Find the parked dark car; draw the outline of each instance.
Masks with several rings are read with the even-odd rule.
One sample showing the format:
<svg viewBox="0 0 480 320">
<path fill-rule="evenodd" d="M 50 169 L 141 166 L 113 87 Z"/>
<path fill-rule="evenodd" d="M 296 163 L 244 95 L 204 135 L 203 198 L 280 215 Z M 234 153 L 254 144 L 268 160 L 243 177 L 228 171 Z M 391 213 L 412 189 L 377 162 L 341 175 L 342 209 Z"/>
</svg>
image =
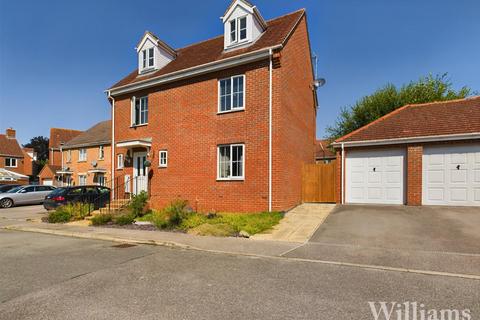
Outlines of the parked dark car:
<svg viewBox="0 0 480 320">
<path fill-rule="evenodd" d="M 16 187 L 21 186 L 17 184 L 7 184 L 5 185 L 0 185 L 0 193 L 4 193 Z"/>
<path fill-rule="evenodd" d="M 80 186 L 62 187 L 58 188 L 45 197 L 43 204 L 46 210 L 53 210 L 60 206 L 72 203 L 89 203 L 93 204 L 94 209 L 98 209 L 107 205 L 110 199 L 110 189 L 106 187 L 95 185 L 89 186 Z"/>
</svg>

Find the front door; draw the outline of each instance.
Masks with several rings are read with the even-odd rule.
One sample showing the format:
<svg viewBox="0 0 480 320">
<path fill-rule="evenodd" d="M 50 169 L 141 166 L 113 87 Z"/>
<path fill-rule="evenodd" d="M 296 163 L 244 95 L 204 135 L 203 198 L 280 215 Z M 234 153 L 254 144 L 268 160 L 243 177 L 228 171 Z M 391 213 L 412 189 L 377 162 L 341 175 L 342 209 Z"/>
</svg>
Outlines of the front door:
<svg viewBox="0 0 480 320">
<path fill-rule="evenodd" d="M 148 167 L 145 166 L 145 162 L 147 159 L 147 152 L 138 152 L 134 153 L 133 162 L 133 193 L 137 195 L 138 194 L 143 191 L 147 192 L 148 188 Z"/>
</svg>

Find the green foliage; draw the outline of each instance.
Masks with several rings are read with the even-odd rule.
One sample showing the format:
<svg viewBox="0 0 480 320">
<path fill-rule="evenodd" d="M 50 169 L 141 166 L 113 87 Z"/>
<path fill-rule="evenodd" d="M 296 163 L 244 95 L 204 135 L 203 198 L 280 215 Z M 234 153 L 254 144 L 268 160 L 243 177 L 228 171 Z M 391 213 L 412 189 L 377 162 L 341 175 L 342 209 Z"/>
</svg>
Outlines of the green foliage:
<svg viewBox="0 0 480 320">
<path fill-rule="evenodd" d="M 92 220 L 91 218 L 92 225 L 103 225 L 108 223 L 112 221 L 113 220 L 113 216 L 110 214 L 99 214 L 94 216 L 93 216 Z"/>
<path fill-rule="evenodd" d="M 354 106 L 347 108 L 342 108 L 341 112 L 334 125 L 327 128 L 327 133 L 331 139 L 335 139 L 353 131 L 404 105 L 457 99 L 464 98 L 472 94 L 471 88 L 463 87 L 459 91 L 455 91 L 446 73 L 442 75 L 420 77 L 419 81 L 413 81 L 399 88 L 396 87 L 392 84 L 388 84 L 370 95 L 362 98 L 356 102 Z"/>
<path fill-rule="evenodd" d="M 214 224 L 205 223 L 189 230 L 188 233 L 195 235 L 208 236 L 213 236 L 224 237 L 233 236 L 236 232 L 236 230 L 231 225 L 226 223 L 222 223 Z"/>
<path fill-rule="evenodd" d="M 143 215 L 143 212 L 148 200 L 148 196 L 147 192 L 143 191 L 137 195 L 133 195 L 132 201 L 130 202 L 129 207 L 129 208 L 132 212 L 132 213 L 135 217 Z"/>
<path fill-rule="evenodd" d="M 44 160 L 48 160 L 49 156 L 49 138 L 47 137 L 41 136 L 38 136 L 31 138 L 29 142 L 28 143 L 23 145 L 25 147 L 29 148 L 33 148 L 34 150 L 37 154 L 37 159 L 40 161 Z"/>
<path fill-rule="evenodd" d="M 64 207 L 60 207 L 55 210 L 48 213 L 48 222 L 51 223 L 65 223 L 70 221 L 72 217 L 71 213 L 67 211 L 62 209 Z"/>
<path fill-rule="evenodd" d="M 153 218 L 153 213 L 151 212 L 148 213 L 140 217 L 138 217 L 134 220 L 138 221 L 147 222 L 152 222 Z"/>
<path fill-rule="evenodd" d="M 122 214 L 115 217 L 114 222 L 119 225 L 125 225 L 132 224 L 135 220 L 135 216 L 134 214 L 129 212 L 129 213 Z"/>
<path fill-rule="evenodd" d="M 187 201 L 178 199 L 173 201 L 165 208 L 159 211 L 153 212 L 153 222 L 158 228 L 162 229 L 173 228 L 177 227 L 183 223 L 181 222 L 193 214 L 187 210 L 186 210 L 188 203 Z"/>
<path fill-rule="evenodd" d="M 263 232 L 271 228 L 275 225 L 278 224 L 283 217 L 283 214 L 279 212 L 260 212 L 262 213 L 244 214 L 225 214 L 211 220 L 216 220 L 220 223 L 225 223 L 230 225 L 234 228 L 236 232 L 245 231 L 251 235 Z"/>
</svg>

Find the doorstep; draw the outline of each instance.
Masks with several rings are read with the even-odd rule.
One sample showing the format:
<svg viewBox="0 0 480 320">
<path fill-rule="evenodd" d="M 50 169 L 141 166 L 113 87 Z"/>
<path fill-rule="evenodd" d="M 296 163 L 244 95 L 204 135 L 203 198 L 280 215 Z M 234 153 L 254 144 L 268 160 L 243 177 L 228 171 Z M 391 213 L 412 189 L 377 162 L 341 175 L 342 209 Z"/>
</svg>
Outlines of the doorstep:
<svg viewBox="0 0 480 320">
<path fill-rule="evenodd" d="M 282 241 L 302 243 L 307 242 L 318 228 L 325 220 L 336 205 L 334 204 L 312 203 L 304 203 L 287 212 L 285 216 L 278 225 L 274 226 L 269 232 L 253 235 L 250 239 L 259 240 Z"/>
</svg>

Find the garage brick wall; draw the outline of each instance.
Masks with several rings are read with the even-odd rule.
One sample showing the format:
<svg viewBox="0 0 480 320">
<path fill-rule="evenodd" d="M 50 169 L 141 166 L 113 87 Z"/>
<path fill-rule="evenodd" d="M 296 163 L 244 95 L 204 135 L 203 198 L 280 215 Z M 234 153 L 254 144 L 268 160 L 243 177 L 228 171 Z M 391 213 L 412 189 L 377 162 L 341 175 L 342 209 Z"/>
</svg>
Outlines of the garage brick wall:
<svg viewBox="0 0 480 320">
<path fill-rule="evenodd" d="M 417 206 L 422 204 L 422 167 L 423 145 L 407 145 L 407 163 L 406 167 L 407 183 L 407 205 Z"/>
</svg>

